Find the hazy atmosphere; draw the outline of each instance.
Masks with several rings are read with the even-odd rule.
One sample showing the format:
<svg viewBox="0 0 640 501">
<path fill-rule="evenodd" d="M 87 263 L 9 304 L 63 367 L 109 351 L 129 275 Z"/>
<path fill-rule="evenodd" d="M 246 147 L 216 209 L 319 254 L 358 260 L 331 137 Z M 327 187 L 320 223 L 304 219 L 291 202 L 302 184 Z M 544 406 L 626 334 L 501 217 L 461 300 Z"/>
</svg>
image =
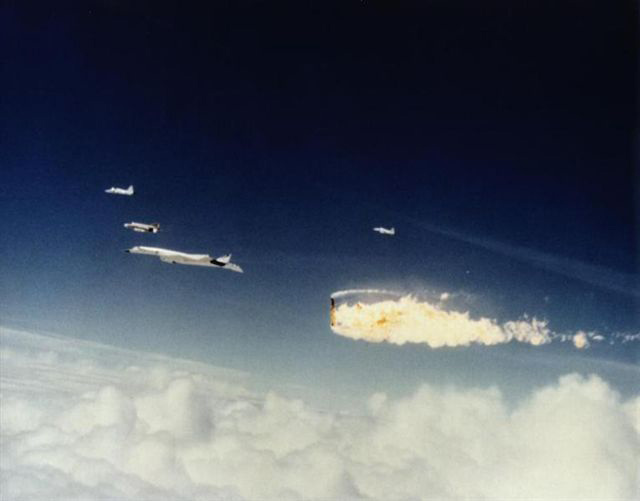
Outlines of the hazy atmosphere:
<svg viewBox="0 0 640 501">
<path fill-rule="evenodd" d="M 541 2 L 528 6 L 504 2 L 358 2 L 224 2 L 185 6 L 161 2 L 10 2 L 0 7 L 0 42 L 3 64 L 0 107 L 0 499 L 398 499 L 634 499 L 640 487 L 640 300 L 636 91 L 637 8 L 596 2 Z"/>
</svg>

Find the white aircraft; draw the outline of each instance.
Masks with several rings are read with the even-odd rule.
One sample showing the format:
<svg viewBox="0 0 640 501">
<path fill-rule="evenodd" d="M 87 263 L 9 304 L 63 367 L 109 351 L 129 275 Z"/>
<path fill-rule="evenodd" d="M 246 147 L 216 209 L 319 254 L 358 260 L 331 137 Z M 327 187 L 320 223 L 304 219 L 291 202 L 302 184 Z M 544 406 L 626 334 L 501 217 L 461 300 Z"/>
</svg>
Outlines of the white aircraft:
<svg viewBox="0 0 640 501">
<path fill-rule="evenodd" d="M 221 268 L 242 273 L 243 271 L 241 267 L 235 264 L 230 262 L 231 254 L 223 256 L 217 258 L 213 258 L 207 254 L 190 254 L 172 250 L 154 247 L 140 246 L 135 246 L 129 249 L 124 252 L 130 253 L 150 255 L 159 257 L 161 261 L 174 264 L 178 264 L 202 266 Z"/>
<path fill-rule="evenodd" d="M 393 227 L 389 229 L 382 227 L 376 227 L 372 230 L 384 235 L 395 235 L 395 228 Z"/>
<path fill-rule="evenodd" d="M 105 192 L 110 194 L 125 195 L 130 196 L 134 194 L 134 189 L 133 185 L 130 185 L 127 189 L 115 187 L 112 187 L 106 190 L 105 191 Z"/>
<path fill-rule="evenodd" d="M 157 233 L 160 229 L 160 224 L 156 223 L 147 224 L 143 223 L 133 222 L 128 223 L 124 223 L 124 228 L 129 228 L 136 232 L 146 232 Z"/>
</svg>

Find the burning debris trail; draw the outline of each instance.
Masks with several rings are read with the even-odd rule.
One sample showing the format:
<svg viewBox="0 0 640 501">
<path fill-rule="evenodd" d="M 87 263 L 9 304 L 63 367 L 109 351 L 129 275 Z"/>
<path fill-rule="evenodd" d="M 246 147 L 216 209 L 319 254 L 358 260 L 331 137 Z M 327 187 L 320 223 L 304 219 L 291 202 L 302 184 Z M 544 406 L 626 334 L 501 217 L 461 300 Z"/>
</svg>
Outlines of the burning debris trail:
<svg viewBox="0 0 640 501">
<path fill-rule="evenodd" d="M 434 348 L 445 346 L 464 346 L 473 343 L 492 345 L 508 342 L 513 339 L 538 345 L 551 341 L 546 323 L 534 319 L 530 321 L 509 322 L 501 326 L 494 320 L 486 318 L 472 319 L 468 313 L 444 310 L 440 306 L 426 302 L 421 302 L 411 296 L 404 296 L 397 299 L 387 299 L 370 303 L 357 302 L 353 305 L 346 302 L 336 306 L 335 297 L 331 297 L 331 328 L 337 334 L 354 339 L 360 339 L 372 342 L 389 342 L 394 344 L 417 343 L 425 343 Z"/>
<path fill-rule="evenodd" d="M 387 342 L 400 345 L 407 343 L 424 343 L 433 348 L 460 346 L 475 344 L 490 346 L 509 342 L 513 340 L 537 346 L 549 343 L 554 340 L 572 341 L 577 349 L 588 348 L 590 341 L 598 341 L 599 336 L 590 333 L 580 332 L 574 335 L 553 333 L 549 328 L 546 321 L 530 318 L 500 323 L 493 319 L 482 317 L 472 319 L 468 312 L 461 312 L 445 309 L 442 304 L 419 300 L 412 296 L 374 289 L 361 289 L 359 290 L 340 291 L 331 295 L 330 325 L 334 333 L 353 339 L 371 342 Z M 336 301 L 336 299 L 351 298 L 343 301 Z"/>
</svg>

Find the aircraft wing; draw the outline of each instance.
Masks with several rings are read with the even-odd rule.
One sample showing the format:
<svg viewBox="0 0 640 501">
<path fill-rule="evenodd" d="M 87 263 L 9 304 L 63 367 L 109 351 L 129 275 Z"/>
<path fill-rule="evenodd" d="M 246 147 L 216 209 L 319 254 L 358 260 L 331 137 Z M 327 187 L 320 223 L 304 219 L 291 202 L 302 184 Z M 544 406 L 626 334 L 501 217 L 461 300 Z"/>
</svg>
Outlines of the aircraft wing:
<svg viewBox="0 0 640 501">
<path fill-rule="evenodd" d="M 208 263 L 213 259 L 207 254 L 192 254 L 188 256 L 190 257 L 184 258 L 188 261 L 190 261 L 200 263 Z"/>
<path fill-rule="evenodd" d="M 162 261 L 167 262 L 188 265 L 213 266 L 211 257 L 206 254 L 186 254 L 179 252 L 164 251 L 159 257 Z"/>
<path fill-rule="evenodd" d="M 232 271 L 243 273 L 242 268 L 236 264 L 230 262 L 231 258 L 231 254 L 226 255 L 216 258 L 210 260 L 211 265 L 226 269 Z"/>
<path fill-rule="evenodd" d="M 228 263 L 222 267 L 224 269 L 241 273 L 243 273 L 243 272 L 242 268 L 238 265 L 234 263 Z"/>
</svg>

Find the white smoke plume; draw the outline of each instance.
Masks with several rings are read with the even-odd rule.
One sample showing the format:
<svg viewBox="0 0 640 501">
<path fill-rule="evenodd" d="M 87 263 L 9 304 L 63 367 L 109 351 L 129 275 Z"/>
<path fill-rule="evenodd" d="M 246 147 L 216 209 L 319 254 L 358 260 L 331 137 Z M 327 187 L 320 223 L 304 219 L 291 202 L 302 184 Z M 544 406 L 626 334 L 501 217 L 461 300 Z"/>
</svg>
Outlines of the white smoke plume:
<svg viewBox="0 0 640 501">
<path fill-rule="evenodd" d="M 320 411 L 302 400 L 293 400 L 271 392 L 259 395 L 245 389 L 247 375 L 194 362 L 112 348 L 71 339 L 48 337 L 0 329 L 0 497 L 3 501 L 64 499 L 173 500 L 236 500 L 369 499 L 380 500 L 441 499 L 632 500 L 637 495 L 640 452 L 640 396 L 625 401 L 600 377 L 563 376 L 556 384 L 540 388 L 518 404 L 508 403 L 498 389 L 444 389 L 425 384 L 409 397 L 393 401 L 381 392 L 370 397 L 365 415 Z"/>
<path fill-rule="evenodd" d="M 381 289 L 349 289 L 333 292 L 330 297 L 334 299 L 343 297 L 355 294 L 370 294 L 383 295 L 402 296 L 402 294 L 392 291 Z"/>
</svg>

